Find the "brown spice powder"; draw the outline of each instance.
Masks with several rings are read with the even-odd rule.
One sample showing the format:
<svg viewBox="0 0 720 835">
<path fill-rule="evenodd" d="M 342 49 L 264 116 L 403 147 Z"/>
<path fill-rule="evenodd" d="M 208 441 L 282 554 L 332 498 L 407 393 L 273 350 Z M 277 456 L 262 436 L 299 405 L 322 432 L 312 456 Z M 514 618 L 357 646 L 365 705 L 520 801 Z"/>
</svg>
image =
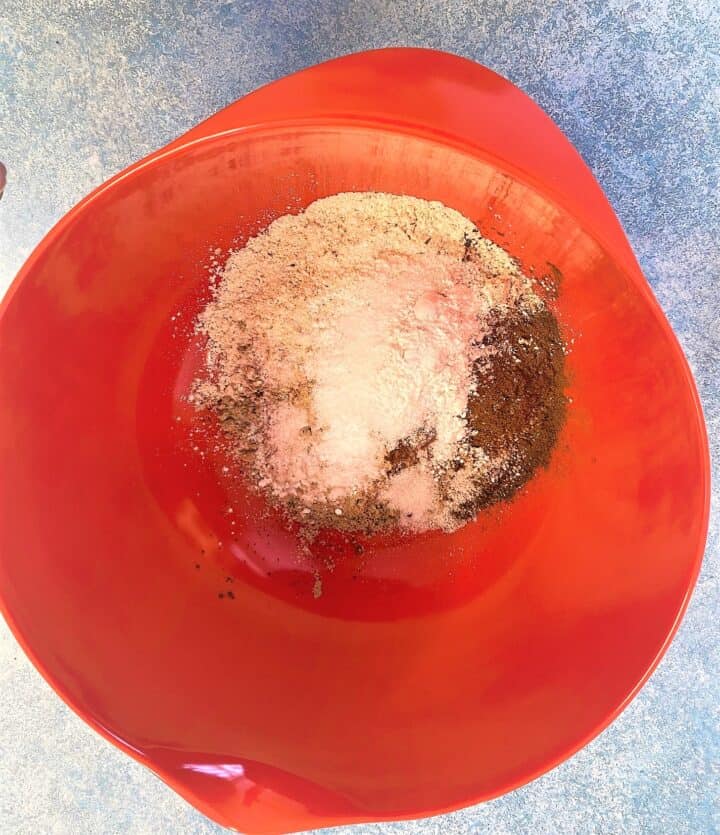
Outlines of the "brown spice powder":
<svg viewBox="0 0 720 835">
<path fill-rule="evenodd" d="M 483 508 L 512 497 L 533 475 L 538 468 L 547 466 L 565 418 L 566 400 L 564 393 L 564 348 L 557 320 L 549 309 L 543 308 L 534 312 L 513 311 L 509 315 L 497 317 L 482 342 L 495 350 L 475 363 L 473 389 L 468 401 L 467 423 L 470 428 L 470 445 L 482 448 L 491 455 L 506 453 L 506 460 L 493 482 L 478 486 L 477 492 L 458 509 L 458 518 L 472 518 Z"/>
</svg>

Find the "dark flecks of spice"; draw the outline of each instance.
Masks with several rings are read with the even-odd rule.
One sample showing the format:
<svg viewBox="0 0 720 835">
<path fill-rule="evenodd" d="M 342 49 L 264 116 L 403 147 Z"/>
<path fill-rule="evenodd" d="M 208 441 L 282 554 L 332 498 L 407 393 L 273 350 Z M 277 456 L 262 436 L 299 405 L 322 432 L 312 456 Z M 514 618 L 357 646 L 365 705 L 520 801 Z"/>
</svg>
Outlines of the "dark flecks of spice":
<svg viewBox="0 0 720 835">
<path fill-rule="evenodd" d="M 468 236 L 470 235 L 465 234 L 463 244 L 464 242 L 464 251 L 461 261 L 466 262 L 470 260 L 472 251 L 474 249 L 474 245 L 473 240 Z"/>
<path fill-rule="evenodd" d="M 388 471 L 392 476 L 409 467 L 414 466 L 418 462 L 421 452 L 428 448 L 436 438 L 435 429 L 421 430 L 416 437 L 403 439 L 391 450 L 386 454 L 385 459 Z"/>
</svg>

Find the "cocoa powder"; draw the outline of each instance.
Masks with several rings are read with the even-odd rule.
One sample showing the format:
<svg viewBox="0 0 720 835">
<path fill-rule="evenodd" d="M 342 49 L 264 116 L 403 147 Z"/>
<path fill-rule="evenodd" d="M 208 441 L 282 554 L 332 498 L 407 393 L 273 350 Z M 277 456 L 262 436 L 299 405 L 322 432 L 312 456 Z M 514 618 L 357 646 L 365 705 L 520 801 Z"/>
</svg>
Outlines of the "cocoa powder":
<svg viewBox="0 0 720 835">
<path fill-rule="evenodd" d="M 485 507 L 509 498 L 528 481 L 539 467 L 547 466 L 565 417 L 566 399 L 564 392 L 564 348 L 557 320 L 547 307 L 532 312 L 514 311 L 507 315 L 496 317 L 482 343 L 493 350 L 475 363 L 473 371 L 474 385 L 468 400 L 467 421 L 470 431 L 470 445 L 483 448 L 490 455 L 506 454 L 506 460 L 493 482 L 478 486 L 478 490 L 458 511 L 460 518 L 469 518 Z"/>
</svg>

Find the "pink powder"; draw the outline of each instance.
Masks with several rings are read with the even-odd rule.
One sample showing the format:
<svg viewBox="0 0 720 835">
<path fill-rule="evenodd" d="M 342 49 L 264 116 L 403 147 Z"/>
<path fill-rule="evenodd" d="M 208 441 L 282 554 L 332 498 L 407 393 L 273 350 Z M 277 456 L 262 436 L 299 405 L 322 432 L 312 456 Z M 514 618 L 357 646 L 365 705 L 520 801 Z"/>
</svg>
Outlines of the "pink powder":
<svg viewBox="0 0 720 835">
<path fill-rule="evenodd" d="M 433 453 L 438 458 L 448 457 L 467 431 L 462 416 L 466 409 L 473 353 L 467 349 L 472 337 L 483 336 L 477 320 L 487 309 L 487 298 L 457 280 L 463 266 L 445 256 L 422 255 L 378 260 L 367 273 L 357 276 L 351 284 L 333 288 L 320 298 L 319 308 L 332 314 L 324 318 L 304 363 L 305 375 L 314 382 L 310 401 L 304 411 L 282 409 L 273 421 L 274 479 L 288 486 L 299 483 L 297 476 L 302 471 L 305 494 L 310 500 L 337 499 L 356 489 L 365 489 L 383 473 L 385 452 L 424 426 L 434 426 L 436 437 Z M 313 426 L 313 444 L 298 444 L 299 424 Z"/>
</svg>

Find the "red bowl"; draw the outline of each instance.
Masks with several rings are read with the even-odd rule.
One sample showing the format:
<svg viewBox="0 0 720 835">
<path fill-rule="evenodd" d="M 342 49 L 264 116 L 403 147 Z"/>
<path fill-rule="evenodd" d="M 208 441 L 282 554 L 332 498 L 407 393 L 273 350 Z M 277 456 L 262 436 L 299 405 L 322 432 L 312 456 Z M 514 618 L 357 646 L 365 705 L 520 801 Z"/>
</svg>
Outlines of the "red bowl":
<svg viewBox="0 0 720 835">
<path fill-rule="evenodd" d="M 260 833 L 429 814 L 494 797 L 535 777 L 576 751 L 617 716 L 649 676 L 678 626 L 699 569 L 708 521 L 709 462 L 701 408 L 687 363 L 601 191 L 572 147 L 545 115 L 507 81 L 464 59 L 420 50 L 386 50 L 333 61 L 264 88 L 103 186 L 63 218 L 31 256 L 4 301 L 0 321 L 0 590 L 3 613 L 26 652 L 59 694 L 97 731 L 151 769 L 202 811 L 222 824 Z M 323 595 L 314 598 L 315 573 L 279 520 L 257 514 L 257 500 L 223 472 L 210 426 L 202 426 L 184 400 L 200 354 L 189 323 L 207 298 L 208 249 L 238 244 L 280 214 L 343 190 L 381 190 L 440 200 L 464 213 L 535 273 L 563 274 L 557 308 L 571 340 L 568 420 L 553 460 L 513 502 L 453 534 L 371 539 L 360 556 L 329 537 L 321 545 L 337 566 L 322 575 Z"/>
</svg>

